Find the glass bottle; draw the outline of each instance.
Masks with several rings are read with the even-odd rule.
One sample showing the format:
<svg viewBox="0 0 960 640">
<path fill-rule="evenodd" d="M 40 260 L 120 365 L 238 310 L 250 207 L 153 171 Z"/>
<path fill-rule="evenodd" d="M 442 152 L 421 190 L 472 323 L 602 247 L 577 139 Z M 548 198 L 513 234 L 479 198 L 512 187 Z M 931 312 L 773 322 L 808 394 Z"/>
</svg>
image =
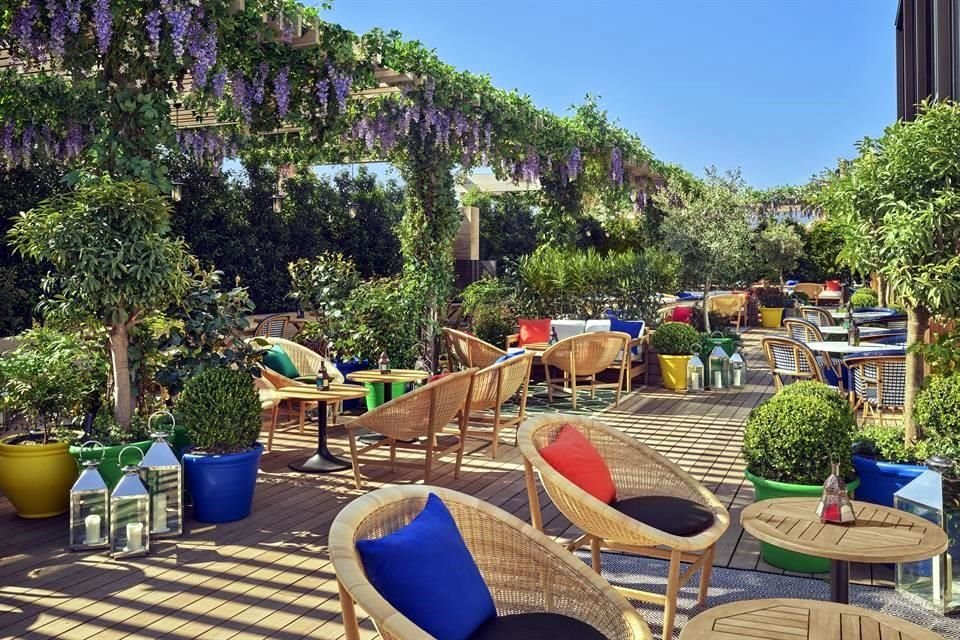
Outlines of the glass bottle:
<svg viewBox="0 0 960 640">
<path fill-rule="evenodd" d="M 330 387 L 330 377 L 325 365 L 325 360 L 321 360 L 320 366 L 316 378 L 316 386 L 318 391 L 327 391 Z"/>
<path fill-rule="evenodd" d="M 390 360 L 388 356 L 386 351 L 383 351 L 380 356 L 379 361 L 379 372 L 385 375 L 391 372 Z"/>
</svg>

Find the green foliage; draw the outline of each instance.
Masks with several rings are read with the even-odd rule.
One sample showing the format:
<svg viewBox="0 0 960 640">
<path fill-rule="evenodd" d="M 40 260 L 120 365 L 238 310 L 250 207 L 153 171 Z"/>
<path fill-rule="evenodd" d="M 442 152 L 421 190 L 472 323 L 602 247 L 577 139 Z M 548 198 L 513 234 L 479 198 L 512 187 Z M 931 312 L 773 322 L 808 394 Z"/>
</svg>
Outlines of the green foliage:
<svg viewBox="0 0 960 640">
<path fill-rule="evenodd" d="M 831 219 L 815 221 L 804 233 L 804 245 L 797 269 L 793 273 L 799 280 L 811 282 L 824 282 L 829 279 L 838 278 L 845 280 L 850 279 L 851 275 L 849 270 L 839 264 L 839 255 L 845 241 L 842 226 Z"/>
<path fill-rule="evenodd" d="M 883 461 L 904 464 L 916 464 L 921 465 L 931 456 L 941 456 L 955 460 L 960 459 L 960 442 L 955 438 L 924 438 L 916 442 L 906 442 L 903 424 L 871 424 L 863 427 L 856 437 L 854 448 L 856 453 Z"/>
<path fill-rule="evenodd" d="M 37 328 L 26 331 L 18 337 L 19 347 L 0 359 L 0 407 L 21 412 L 31 421 L 31 427 L 44 430 L 46 437 L 50 429 L 71 423 L 81 418 L 105 387 L 108 369 L 102 341 L 49 328 Z"/>
<path fill-rule="evenodd" d="M 519 314 L 527 316 L 598 318 L 606 308 L 613 308 L 626 318 L 653 319 L 660 304 L 662 291 L 676 290 L 678 263 L 673 257 L 655 249 L 648 249 L 640 253 L 630 251 L 601 253 L 593 249 L 581 250 L 562 249 L 546 245 L 518 261 L 516 276 L 516 297 Z"/>
<path fill-rule="evenodd" d="M 477 336 L 487 342 L 498 346 L 505 343 L 506 336 L 512 333 L 515 327 L 517 314 L 514 310 L 513 289 L 510 285 L 496 278 L 484 277 L 470 284 L 461 293 L 463 315 L 468 319 L 471 331 Z"/>
<path fill-rule="evenodd" d="M 702 339 L 700 333 L 691 325 L 678 322 L 664 322 L 654 331 L 650 339 L 651 347 L 661 354 L 666 355 L 687 355 L 700 351 Z"/>
<path fill-rule="evenodd" d="M 497 260 L 499 265 L 515 263 L 521 256 L 531 253 L 536 249 L 538 222 L 535 218 L 532 204 L 533 196 L 522 193 L 509 193 L 491 197 L 476 198 L 472 203 L 480 208 L 480 258 L 484 260 Z"/>
<path fill-rule="evenodd" d="M 914 408 L 914 417 L 925 439 L 954 441 L 960 449 L 960 373 L 947 376 L 931 376 L 924 387 L 917 396 Z"/>
<path fill-rule="evenodd" d="M 742 452 L 750 473 L 768 480 L 799 484 L 818 485 L 829 475 L 831 462 L 839 463 L 843 477 L 852 477 L 851 449 L 856 425 L 852 410 L 840 394 L 818 382 L 798 382 L 787 387 L 751 411 L 746 424 Z"/>
<path fill-rule="evenodd" d="M 779 287 L 767 286 L 769 287 L 761 287 L 754 290 L 757 299 L 761 307 L 774 308 L 783 308 L 789 306 L 790 300 Z"/>
<path fill-rule="evenodd" d="M 923 357 L 933 374 L 945 376 L 953 373 L 960 372 L 960 329 L 954 329 L 936 337 L 935 341 L 930 344 L 916 345 L 917 350 Z"/>
<path fill-rule="evenodd" d="M 78 446 L 89 440 L 94 440 L 108 446 L 138 442 L 149 440 L 151 431 L 149 427 L 148 420 L 143 414 L 138 413 L 133 416 L 129 428 L 125 428 L 118 423 L 112 413 L 105 411 L 99 411 L 94 418 L 88 432 L 71 432 L 72 440 L 71 444 Z"/>
<path fill-rule="evenodd" d="M 866 288 L 856 290 L 851 296 L 849 303 L 853 308 L 874 307 L 878 306 L 878 296 L 872 289 Z"/>
<path fill-rule="evenodd" d="M 360 282 L 360 276 L 353 262 L 345 258 L 340 253 L 324 253 L 311 260 L 301 259 L 289 264 L 288 269 L 292 283 L 290 297 L 296 299 L 305 312 L 312 313 L 319 319 L 339 315 L 346 300 Z"/>
<path fill-rule="evenodd" d="M 757 238 L 757 249 L 759 257 L 768 275 L 776 278 L 782 286 L 784 280 L 784 274 L 790 272 L 797 267 L 799 258 L 803 251 L 803 239 L 794 225 L 783 222 L 774 222 L 766 226 L 759 234 Z"/>
<path fill-rule="evenodd" d="M 178 423 L 186 427 L 190 440 L 199 452 L 210 454 L 239 453 L 250 449 L 257 439 L 261 428 L 261 403 L 251 375 L 246 371 L 222 367 L 204 369 L 200 374 L 187 380 L 175 404 L 175 413 Z"/>
</svg>

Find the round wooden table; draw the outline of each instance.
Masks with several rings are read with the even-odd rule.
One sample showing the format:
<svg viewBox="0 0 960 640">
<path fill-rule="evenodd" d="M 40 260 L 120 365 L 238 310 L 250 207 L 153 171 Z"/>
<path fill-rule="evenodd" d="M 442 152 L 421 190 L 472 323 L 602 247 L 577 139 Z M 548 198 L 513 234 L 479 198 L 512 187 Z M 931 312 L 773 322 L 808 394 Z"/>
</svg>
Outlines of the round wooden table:
<svg viewBox="0 0 960 640">
<path fill-rule="evenodd" d="M 352 385 L 333 384 L 327 391 L 319 391 L 315 387 L 303 386 L 295 386 L 283 387 L 272 391 L 272 397 L 278 401 L 287 399 L 314 402 L 318 402 L 318 446 L 315 454 L 303 462 L 289 463 L 289 468 L 297 471 L 309 473 L 326 473 L 345 470 L 351 468 L 352 464 L 333 455 L 327 447 L 327 403 L 366 397 L 367 392 L 365 388 Z"/>
<path fill-rule="evenodd" d="M 680 634 L 680 640 L 767 640 L 771 639 L 812 640 L 882 639 L 893 638 L 900 640 L 943 640 L 938 634 L 909 622 L 882 613 L 842 604 L 798 599 L 764 599 L 737 602 L 714 607 L 697 616 L 687 624 Z"/>
<path fill-rule="evenodd" d="M 760 540 L 791 551 L 831 559 L 831 600 L 844 604 L 848 603 L 849 562 L 880 563 L 893 563 L 917 561 L 931 558 L 945 551 L 948 543 L 945 533 L 933 523 L 908 513 L 888 507 L 855 501 L 853 507 L 857 520 L 849 525 L 823 524 L 815 513 L 819 498 L 779 498 L 752 503 L 741 512 L 741 526 Z"/>
<path fill-rule="evenodd" d="M 377 370 L 360 371 L 347 374 L 346 379 L 352 382 L 360 383 L 383 384 L 383 403 L 393 400 L 393 383 L 419 383 L 429 378 L 431 374 L 421 370 L 394 369 L 387 373 L 381 373 Z M 367 442 L 383 440 L 383 436 L 365 428 L 357 429 L 357 438 Z"/>
</svg>

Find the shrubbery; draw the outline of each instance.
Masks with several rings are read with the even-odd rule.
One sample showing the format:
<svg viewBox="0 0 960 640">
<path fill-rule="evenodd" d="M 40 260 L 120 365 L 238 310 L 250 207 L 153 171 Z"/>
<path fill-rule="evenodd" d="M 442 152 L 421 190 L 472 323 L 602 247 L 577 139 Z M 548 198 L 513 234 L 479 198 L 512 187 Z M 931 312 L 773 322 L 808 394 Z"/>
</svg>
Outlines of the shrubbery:
<svg viewBox="0 0 960 640">
<path fill-rule="evenodd" d="M 702 340 L 698 331 L 689 324 L 678 322 L 667 322 L 660 325 L 654 332 L 650 340 L 650 344 L 659 354 L 668 355 L 689 355 L 694 352 L 699 352 Z"/>
<path fill-rule="evenodd" d="M 863 288 L 856 291 L 850 296 L 850 305 L 855 308 L 874 307 L 878 306 L 878 297 L 875 292 L 868 288 Z"/>
<path fill-rule="evenodd" d="M 261 403 L 252 378 L 246 371 L 220 367 L 207 369 L 188 380 L 177 400 L 175 410 L 178 423 L 184 425 L 192 443 L 198 451 L 210 454 L 238 453 L 250 449 L 257 439 L 261 428 Z"/>
</svg>

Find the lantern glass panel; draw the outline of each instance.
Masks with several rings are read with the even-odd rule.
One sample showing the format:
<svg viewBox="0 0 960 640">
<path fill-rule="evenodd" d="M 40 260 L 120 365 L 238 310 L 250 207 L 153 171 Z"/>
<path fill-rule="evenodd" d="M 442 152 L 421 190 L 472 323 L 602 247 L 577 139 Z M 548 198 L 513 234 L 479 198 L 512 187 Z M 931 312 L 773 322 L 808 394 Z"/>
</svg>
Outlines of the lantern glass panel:
<svg viewBox="0 0 960 640">
<path fill-rule="evenodd" d="M 730 386 L 734 388 L 743 388 L 746 380 L 746 366 L 745 361 L 740 352 L 736 352 L 730 359 Z"/>
<path fill-rule="evenodd" d="M 688 392 L 698 393 L 703 391 L 704 385 L 704 366 L 698 355 L 694 353 L 688 362 L 687 373 L 687 388 Z"/>
<path fill-rule="evenodd" d="M 179 461 L 167 442 L 163 433 L 155 433 L 153 443 L 144 458 L 141 467 L 146 487 L 150 495 L 151 509 L 150 534 L 154 536 L 174 536 L 182 534 L 182 468 Z"/>
<path fill-rule="evenodd" d="M 150 498 L 138 475 L 139 467 L 124 467 L 125 474 L 120 480 L 111 496 L 110 507 L 111 541 L 111 554 L 115 557 L 125 557 L 145 555 L 149 550 Z"/>
<path fill-rule="evenodd" d="M 70 491 L 70 524 L 69 545 L 72 550 L 83 550 L 109 547 L 109 491 L 98 470 L 96 462 L 88 461 L 85 465 L 85 469 Z"/>
<path fill-rule="evenodd" d="M 906 563 L 898 563 L 896 567 L 896 585 L 898 590 L 918 597 L 935 610 L 944 614 L 960 610 L 960 580 L 956 575 L 952 560 L 960 555 L 960 506 L 958 506 L 956 480 L 944 478 L 937 471 L 927 470 L 895 494 L 893 503 L 896 508 L 915 515 L 935 524 L 944 530 L 948 539 L 948 548 L 946 552 L 928 560 Z"/>
<path fill-rule="evenodd" d="M 709 356 L 710 382 L 711 388 L 718 390 L 727 388 L 729 385 L 729 364 L 730 360 L 726 353 L 720 345 L 714 347 Z"/>
</svg>

